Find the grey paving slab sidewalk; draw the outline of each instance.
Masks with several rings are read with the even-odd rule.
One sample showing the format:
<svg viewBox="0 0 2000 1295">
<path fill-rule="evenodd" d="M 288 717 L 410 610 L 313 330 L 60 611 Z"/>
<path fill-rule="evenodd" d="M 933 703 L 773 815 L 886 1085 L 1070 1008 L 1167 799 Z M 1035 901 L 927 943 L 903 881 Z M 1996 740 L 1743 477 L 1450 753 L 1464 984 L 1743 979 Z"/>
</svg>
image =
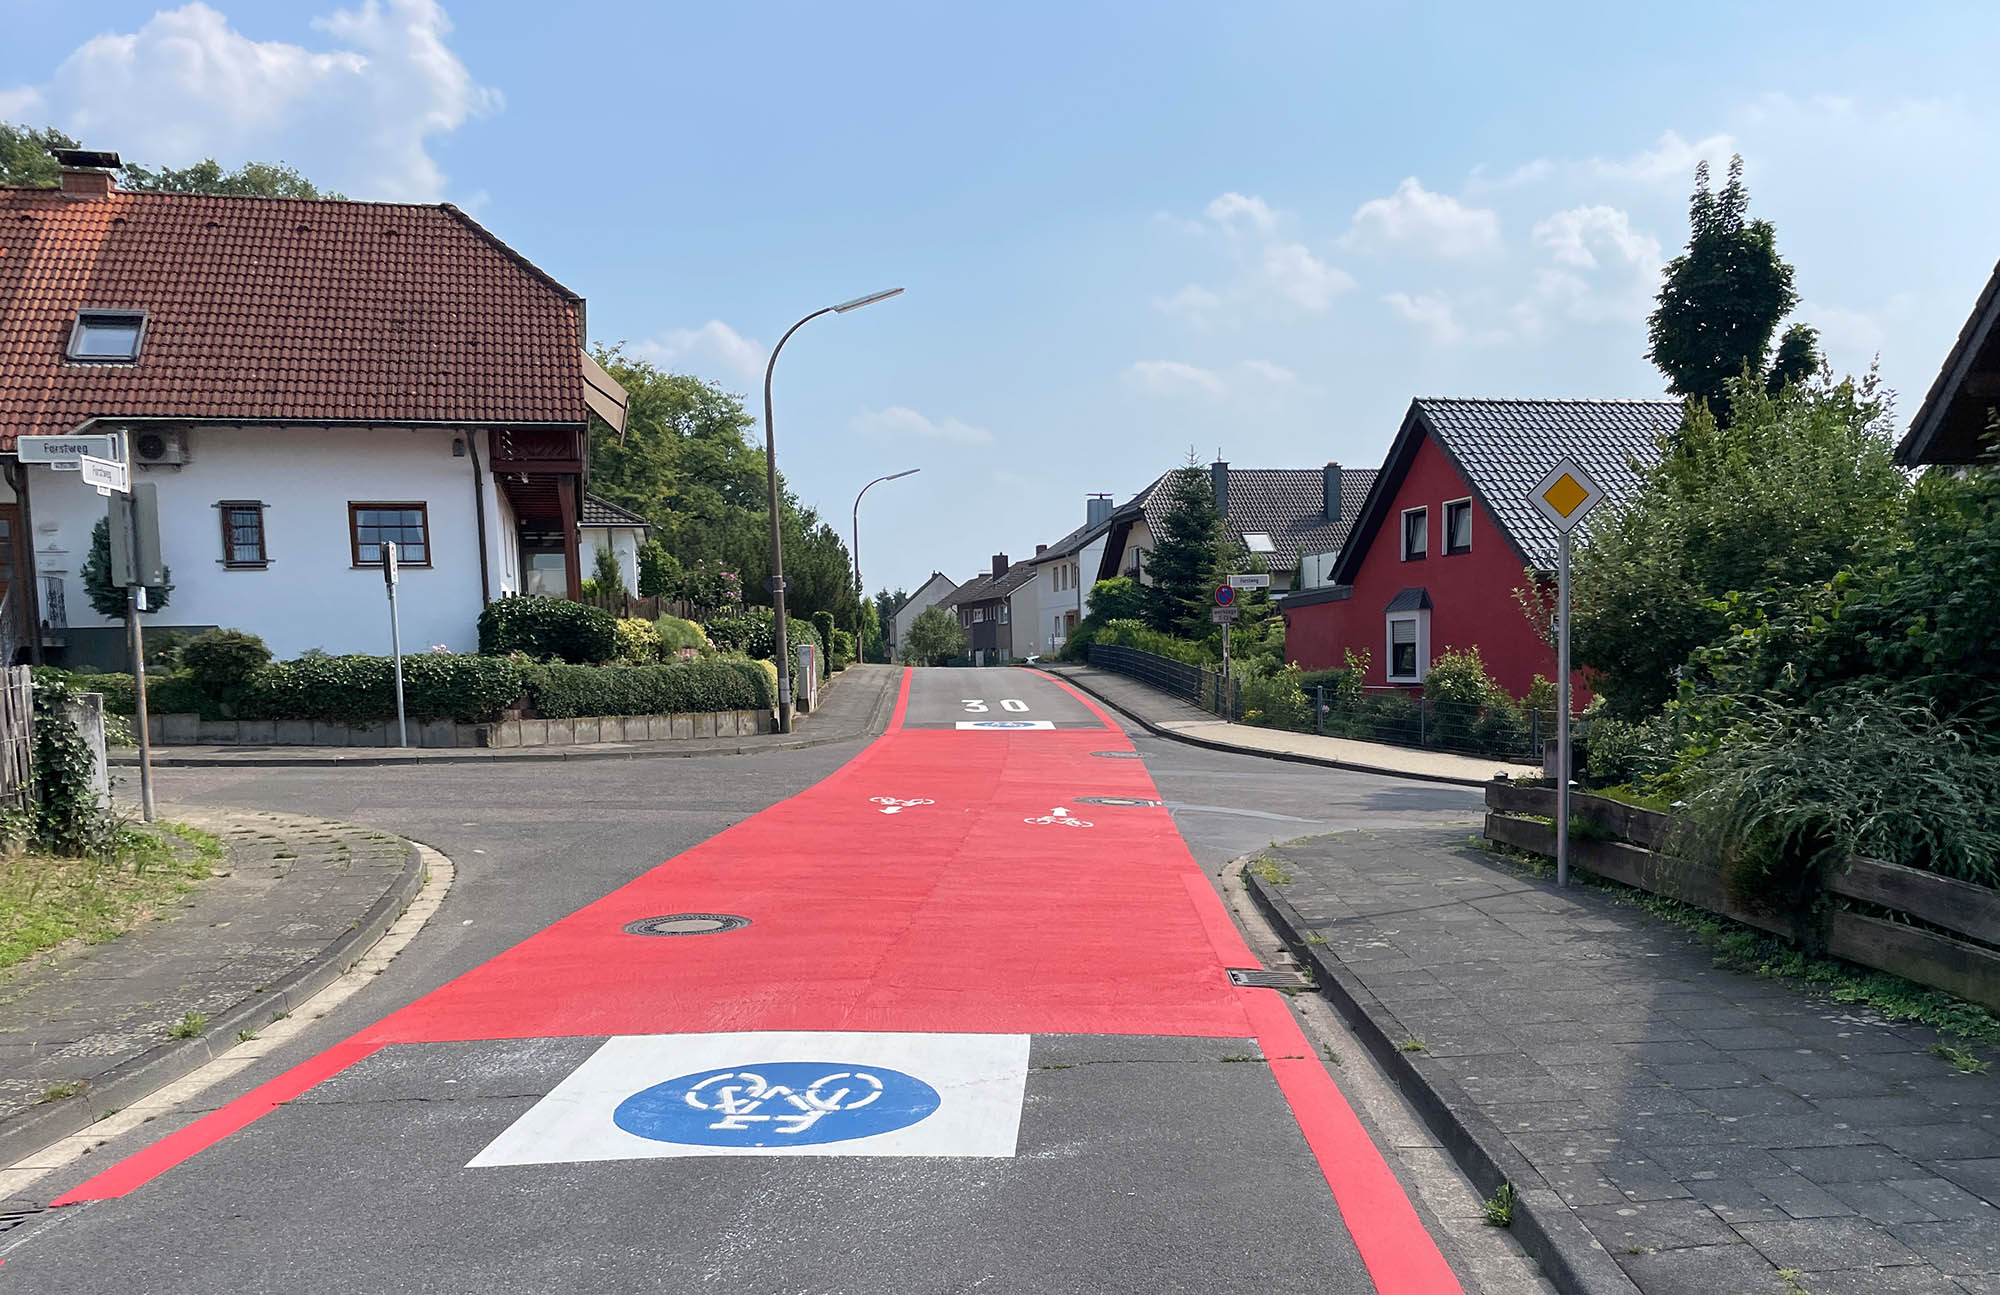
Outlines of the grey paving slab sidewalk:
<svg viewBox="0 0 2000 1295">
<path fill-rule="evenodd" d="M 186 745 L 154 748 L 154 762 L 161 767 L 302 766 L 412 764 L 653 758 L 689 758 L 751 754 L 771 750 L 793 750 L 870 736 L 885 729 L 902 669 L 880 665 L 854 665 L 824 684 L 819 710 L 795 717 L 794 732 L 645 742 L 612 742 L 559 746 L 471 749 L 451 748 L 331 747 Z M 136 747 L 113 750 L 113 764 L 136 765 Z"/>
<path fill-rule="evenodd" d="M 232 1015 L 264 1002 L 281 1011 L 284 986 L 360 926 L 389 894 L 407 886 L 416 867 L 416 849 L 400 837 L 315 818 L 279 813 L 165 806 L 160 817 L 206 829 L 224 840 L 226 859 L 185 898 L 110 942 L 59 949 L 0 974 L 0 1147 L 22 1152 L 21 1142 L 45 1131 L 52 1142 L 104 1113 L 102 1102 L 114 1082 L 125 1089 L 148 1074 L 166 1083 L 234 1040 Z M 168 1033 L 190 1011 L 208 1018 L 207 1049 Z M 176 1066 L 166 1053 L 200 1051 Z"/>
<path fill-rule="evenodd" d="M 1930 1050 L 1939 1035 L 1763 977 L 1716 967 L 1707 948 L 1674 926 L 1588 886 L 1564 889 L 1493 859 L 1457 830 L 1418 829 L 1326 835 L 1272 849 L 1288 882 L 1259 881 L 1333 985 L 1332 997 L 1350 996 L 1410 1083 L 1443 1104 L 1520 1189 L 1569 1212 L 1645 1295 L 1823 1295 L 2000 1292 L 2000 1075 L 1960 1073 Z"/>
<path fill-rule="evenodd" d="M 1483 784 L 1499 773 L 1515 778 L 1540 775 L 1538 769 L 1500 759 L 1272 729 L 1223 721 L 1207 711 L 1128 676 L 1078 664 L 1056 663 L 1039 666 L 1073 684 L 1160 735 L 1209 748 L 1335 767 L 1469 785 Z"/>
</svg>

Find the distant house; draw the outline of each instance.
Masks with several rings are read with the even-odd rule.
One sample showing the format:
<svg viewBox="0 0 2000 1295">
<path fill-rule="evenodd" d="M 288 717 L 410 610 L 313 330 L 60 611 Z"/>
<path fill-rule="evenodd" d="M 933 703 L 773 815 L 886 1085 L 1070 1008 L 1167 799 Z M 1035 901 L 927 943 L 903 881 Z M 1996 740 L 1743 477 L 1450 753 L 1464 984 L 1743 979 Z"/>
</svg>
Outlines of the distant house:
<svg viewBox="0 0 2000 1295">
<path fill-rule="evenodd" d="M 593 571 L 598 549 L 609 548 L 616 555 L 626 594 L 639 595 L 638 572 L 638 550 L 645 543 L 652 526 L 644 517 L 593 495 L 586 494 L 579 522 L 579 560 L 582 571 Z M 557 586 L 562 569 L 558 565 L 551 570 L 528 572 L 529 584 L 522 592 L 566 596 L 566 590 Z"/>
<path fill-rule="evenodd" d="M 1232 469 L 1226 461 L 1210 464 L 1210 482 L 1230 535 L 1271 574 L 1274 595 L 1325 583 L 1375 476 L 1373 469 L 1345 469 L 1337 462 L 1314 469 Z M 1096 579 L 1126 576 L 1150 585 L 1147 563 L 1172 503 L 1165 474 L 1114 511 Z"/>
<path fill-rule="evenodd" d="M 894 615 L 883 631 L 892 646 L 893 659 L 899 662 L 906 658 L 910 627 L 924 610 L 940 602 L 957 588 L 956 583 L 941 573 L 935 571 Z"/>
<path fill-rule="evenodd" d="M 477 617 L 488 601 L 535 587 L 576 596 L 582 572 L 579 532 L 591 421 L 622 425 L 625 393 L 585 352 L 584 302 L 453 206 L 120 192 L 112 180 L 116 155 L 67 152 L 60 189 L 0 190 L 0 447 L 10 487 L 0 505 L 12 551 L 4 612 L 65 663 L 125 666 L 120 626 L 91 610 L 80 576 L 106 502 L 73 471 L 14 461 L 24 437 L 119 432 L 130 440 L 134 481 L 157 485 L 164 553 L 174 585 L 168 607 L 147 617 L 148 628 L 238 627 L 262 635 L 275 653 L 386 651 L 388 638 L 381 569 L 385 543 L 399 545 L 403 643 L 474 649 Z"/>
<path fill-rule="evenodd" d="M 1035 571 L 1031 565 L 1011 565 L 1007 554 L 995 554 L 990 571 L 969 581 L 954 590 L 939 602 L 958 615 L 966 633 L 967 652 L 975 665 L 1002 663 L 1017 659 L 1015 648 L 1015 596 L 1030 584 Z"/>
<path fill-rule="evenodd" d="M 1049 545 L 1038 545 L 1036 555 L 1022 564 L 1032 569 L 1031 584 L 1013 599 L 1018 610 L 1014 626 L 1014 642 L 1019 656 L 1056 654 L 1089 610 L 1089 592 L 1100 567 L 1114 509 L 1109 496 L 1097 495 L 1088 497 L 1085 524 Z"/>
<path fill-rule="evenodd" d="M 1510 400 L 1420 399 L 1413 401 L 1333 568 L 1331 587 L 1294 594 L 1283 601 L 1288 659 L 1308 669 L 1341 666 L 1349 651 L 1368 654 L 1367 685 L 1421 685 L 1435 656 L 1447 649 L 1478 647 L 1491 675 L 1514 696 L 1525 695 L 1536 675 L 1554 677 L 1555 651 L 1529 621 L 1515 595 L 1532 572 L 1553 573 L 1560 541 L 1554 529 L 1529 503 L 1530 492 L 1559 460 L 1572 457 L 1604 487 L 1610 503 L 1633 496 L 1639 483 L 1638 466 L 1657 459 L 1659 439 L 1680 425 L 1680 401 Z"/>
<path fill-rule="evenodd" d="M 1996 266 L 1896 453 L 1898 461 L 1906 465 L 1964 465 L 1995 458 L 1995 445 L 1990 434 L 2000 402 L 2000 266 Z"/>
</svg>

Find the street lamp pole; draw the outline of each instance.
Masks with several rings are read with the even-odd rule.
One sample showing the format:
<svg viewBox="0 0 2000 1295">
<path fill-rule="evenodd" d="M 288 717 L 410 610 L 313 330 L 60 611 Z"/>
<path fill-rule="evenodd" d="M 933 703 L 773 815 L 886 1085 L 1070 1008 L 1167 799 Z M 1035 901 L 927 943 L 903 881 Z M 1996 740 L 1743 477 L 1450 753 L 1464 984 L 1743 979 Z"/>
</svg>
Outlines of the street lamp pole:
<svg viewBox="0 0 2000 1295">
<path fill-rule="evenodd" d="M 778 732 L 791 732 L 793 696 L 787 627 L 785 588 L 782 565 L 781 511 L 776 464 L 772 404 L 772 387 L 775 364 L 785 343 L 804 324 L 827 313 L 843 313 L 899 295 L 904 290 L 898 287 L 815 310 L 799 320 L 787 330 L 773 350 L 768 361 L 764 384 L 768 500 L 770 531 L 770 581 L 774 612 L 774 654 L 779 686 Z"/>
<path fill-rule="evenodd" d="M 858 510 L 862 497 L 875 485 L 913 475 L 922 470 L 914 468 L 905 471 L 877 478 L 865 485 L 857 495 L 854 506 L 852 520 L 854 578 L 857 596 L 866 602 L 865 587 L 862 582 L 859 558 L 858 529 Z M 865 642 L 857 641 L 856 658 L 865 664 Z"/>
</svg>

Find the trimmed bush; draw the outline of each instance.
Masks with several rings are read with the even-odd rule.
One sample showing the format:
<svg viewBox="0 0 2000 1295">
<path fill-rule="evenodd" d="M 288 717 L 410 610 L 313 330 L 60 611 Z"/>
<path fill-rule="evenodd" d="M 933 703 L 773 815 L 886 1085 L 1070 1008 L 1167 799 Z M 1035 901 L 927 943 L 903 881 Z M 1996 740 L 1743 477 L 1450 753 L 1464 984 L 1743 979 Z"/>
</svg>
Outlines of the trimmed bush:
<svg viewBox="0 0 2000 1295">
<path fill-rule="evenodd" d="M 175 671 L 159 674 L 149 673 L 147 679 L 147 699 L 150 714 L 192 713 L 208 720 L 221 720 L 227 718 L 219 701 L 205 692 L 185 672 Z M 254 682 L 248 691 L 254 692 Z"/>
<path fill-rule="evenodd" d="M 595 664 L 613 659 L 618 654 L 617 621 L 603 609 L 559 598 L 536 596 L 502 598 L 486 606 L 478 622 L 480 653 L 495 657 L 518 651 L 539 660 L 553 659 L 577 664 Z"/>
<path fill-rule="evenodd" d="M 209 696 L 225 703 L 240 697 L 258 671 L 270 662 L 272 654 L 261 638 L 243 631 L 219 628 L 201 633 L 186 642 L 180 649 L 180 663 L 196 686 Z"/>
<path fill-rule="evenodd" d="M 832 645 L 829 652 L 829 658 L 832 670 L 843 670 L 853 663 L 856 649 L 856 636 L 845 630 L 835 628 L 833 632 Z"/>
<path fill-rule="evenodd" d="M 774 659 L 775 615 L 770 607 L 754 606 L 744 609 L 742 616 L 711 621 L 707 626 L 708 636 L 717 648 L 743 654 L 756 659 Z M 795 652 L 798 644 L 810 642 L 817 647 L 822 661 L 826 659 L 825 647 L 812 623 L 787 617 L 787 630 L 790 648 Z"/>
<path fill-rule="evenodd" d="M 711 647 L 710 641 L 700 625 L 693 621 L 669 615 L 662 615 L 653 624 L 661 644 L 663 657 L 670 659 L 675 658 L 686 649 L 705 650 Z"/>
<path fill-rule="evenodd" d="M 525 666 L 520 673 L 537 715 L 551 719 L 607 715 L 675 714 L 770 708 L 775 698 L 775 669 L 767 673 L 763 662 L 722 659 L 640 667 L 591 667 L 554 664 Z"/>
<path fill-rule="evenodd" d="M 259 672 L 237 709 L 239 718 L 364 723 L 393 719 L 395 708 L 393 661 L 383 656 L 314 657 L 270 665 Z M 488 721 L 522 694 L 522 668 L 509 659 L 455 654 L 421 654 L 404 658 L 405 710 L 412 720 Z M 164 699 L 158 689 L 149 689 L 149 702 L 159 709 Z"/>
<path fill-rule="evenodd" d="M 1195 665 L 1217 664 L 1218 658 L 1206 644 L 1177 638 L 1155 630 L 1137 620 L 1118 619 L 1107 621 L 1095 633 L 1094 642 L 1099 645 L 1127 647 Z"/>
<path fill-rule="evenodd" d="M 834 618 L 829 611 L 817 611 L 811 614 L 811 622 L 814 626 L 821 649 L 819 657 L 823 677 L 830 675 L 835 668 L 833 664 L 836 643 Z"/>
<path fill-rule="evenodd" d="M 616 621 L 616 637 L 619 660 L 625 664 L 636 665 L 657 664 L 661 658 L 661 640 L 652 623 L 635 617 Z"/>
</svg>

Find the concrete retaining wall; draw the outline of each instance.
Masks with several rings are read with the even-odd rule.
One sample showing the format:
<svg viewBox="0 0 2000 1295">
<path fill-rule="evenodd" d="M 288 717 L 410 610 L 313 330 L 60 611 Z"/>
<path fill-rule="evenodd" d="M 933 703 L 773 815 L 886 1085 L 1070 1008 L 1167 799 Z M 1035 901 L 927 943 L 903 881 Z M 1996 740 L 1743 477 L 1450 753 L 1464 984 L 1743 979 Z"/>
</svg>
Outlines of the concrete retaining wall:
<svg viewBox="0 0 2000 1295">
<path fill-rule="evenodd" d="M 760 710 L 735 710 L 692 714 L 588 717 L 555 720 L 539 719 L 470 724 L 441 721 L 411 722 L 408 727 L 409 745 L 427 748 L 480 748 L 558 746 L 746 736 L 775 731 L 774 713 Z M 398 745 L 395 722 L 352 725 L 307 721 L 208 721 L 191 714 L 151 715 L 148 729 L 153 743 L 165 747 L 193 745 L 392 747 Z"/>
</svg>

